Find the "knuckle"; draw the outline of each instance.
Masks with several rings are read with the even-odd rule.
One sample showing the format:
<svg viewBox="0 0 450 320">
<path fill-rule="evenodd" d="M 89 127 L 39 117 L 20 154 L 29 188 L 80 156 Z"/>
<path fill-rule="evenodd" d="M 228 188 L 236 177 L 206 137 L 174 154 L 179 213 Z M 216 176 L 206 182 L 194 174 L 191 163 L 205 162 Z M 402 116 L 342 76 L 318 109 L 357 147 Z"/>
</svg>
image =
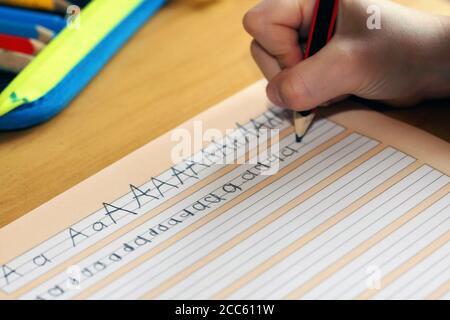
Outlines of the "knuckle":
<svg viewBox="0 0 450 320">
<path fill-rule="evenodd" d="M 346 71 L 347 70 L 352 73 L 359 70 L 363 67 L 368 65 L 367 60 L 368 62 L 367 52 L 368 50 L 367 46 L 362 45 L 355 43 L 345 42 L 341 42 L 337 47 L 337 53 L 338 61 L 340 61 L 340 64 L 346 67 Z"/>
<path fill-rule="evenodd" d="M 261 10 L 257 9 L 250 9 L 245 15 L 243 21 L 243 25 L 245 29 L 250 35 L 255 36 L 259 34 L 264 27 L 265 21 L 265 16 L 263 12 Z"/>
<path fill-rule="evenodd" d="M 337 45 L 336 59 L 337 63 L 334 66 L 334 73 L 339 73 L 345 85 L 346 91 L 351 92 L 355 91 L 360 86 L 364 84 L 366 75 L 371 73 L 375 65 L 368 52 L 370 49 L 366 46 L 361 44 L 349 42 L 344 42 Z"/>
<path fill-rule="evenodd" d="M 297 83 L 292 76 L 284 76 L 280 82 L 279 88 L 281 97 L 286 106 L 292 109 L 302 109 L 302 102 L 303 94 L 301 88 L 302 86 Z"/>
</svg>

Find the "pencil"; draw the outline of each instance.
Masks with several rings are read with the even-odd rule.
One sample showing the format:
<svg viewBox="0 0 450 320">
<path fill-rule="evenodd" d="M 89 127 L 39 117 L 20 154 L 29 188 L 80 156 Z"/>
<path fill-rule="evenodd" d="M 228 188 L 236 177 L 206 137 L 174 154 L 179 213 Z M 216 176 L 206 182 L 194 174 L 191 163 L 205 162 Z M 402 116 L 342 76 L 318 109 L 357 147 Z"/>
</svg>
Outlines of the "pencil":
<svg viewBox="0 0 450 320">
<path fill-rule="evenodd" d="M 53 11 L 61 13 L 66 13 L 68 7 L 72 4 L 64 0 L 0 0 L 0 4 L 3 4 L 13 6 L 17 6 L 32 9 L 37 9 L 42 10 Z"/>
<path fill-rule="evenodd" d="M 0 70 L 16 74 L 20 72 L 33 60 L 34 56 L 12 51 L 4 50 L 0 49 Z"/>
<path fill-rule="evenodd" d="M 309 34 L 307 46 L 304 57 L 305 59 L 310 57 L 322 49 L 332 37 L 334 32 L 339 6 L 339 0 L 316 0 L 314 12 Z M 296 136 L 296 142 L 300 143 L 314 119 L 315 114 L 313 110 L 308 111 L 294 112 L 294 120 Z"/>
<path fill-rule="evenodd" d="M 2 49 L 10 51 L 14 51 L 22 53 L 31 55 L 35 55 L 41 51 L 45 46 L 43 43 L 35 39 L 32 39 L 3 34 L 0 34 L 0 49 Z"/>
<path fill-rule="evenodd" d="M 26 38 L 30 38 L 38 40 L 44 43 L 49 43 L 54 36 L 54 32 L 49 29 L 39 25 L 30 24 L 17 22 L 0 19 L 0 34 L 6 34 Z"/>
<path fill-rule="evenodd" d="M 0 19 L 13 22 L 28 24 L 39 25 L 51 30 L 56 33 L 60 32 L 66 25 L 65 19 L 57 15 L 44 12 L 39 12 L 17 8 L 10 7 L 0 6 Z"/>
</svg>

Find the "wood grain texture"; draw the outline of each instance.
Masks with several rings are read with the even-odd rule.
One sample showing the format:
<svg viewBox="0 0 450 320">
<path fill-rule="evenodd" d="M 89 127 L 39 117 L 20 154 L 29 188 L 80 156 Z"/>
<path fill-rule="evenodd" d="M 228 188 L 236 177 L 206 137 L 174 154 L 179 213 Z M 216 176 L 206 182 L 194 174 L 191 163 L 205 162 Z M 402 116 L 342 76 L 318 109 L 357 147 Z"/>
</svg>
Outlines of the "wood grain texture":
<svg viewBox="0 0 450 320">
<path fill-rule="evenodd" d="M 192 6 L 181 0 L 169 3 L 140 30 L 66 110 L 49 122 L 31 129 L 13 133 L 0 133 L 0 227 L 11 222 L 155 138 L 262 77 L 249 54 L 250 37 L 243 31 L 241 20 L 245 12 L 258 1 L 254 0 L 221 0 L 209 6 Z M 431 132 L 450 141 L 448 125 L 450 103 L 443 101 L 438 108 L 433 105 L 420 106 L 411 110 L 384 110 L 391 116 L 406 121 Z M 450 2 L 445 0 L 398 1 L 439 13 L 450 13 Z"/>
</svg>

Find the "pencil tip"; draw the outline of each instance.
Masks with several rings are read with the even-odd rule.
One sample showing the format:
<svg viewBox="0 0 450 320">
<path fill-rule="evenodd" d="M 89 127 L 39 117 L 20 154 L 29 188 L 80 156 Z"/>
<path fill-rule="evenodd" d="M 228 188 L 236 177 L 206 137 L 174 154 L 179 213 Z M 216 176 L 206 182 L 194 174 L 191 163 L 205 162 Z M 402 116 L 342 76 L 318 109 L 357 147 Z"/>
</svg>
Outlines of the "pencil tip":
<svg viewBox="0 0 450 320">
<path fill-rule="evenodd" d="M 296 135 L 296 143 L 301 143 L 303 138 L 302 136 Z"/>
</svg>

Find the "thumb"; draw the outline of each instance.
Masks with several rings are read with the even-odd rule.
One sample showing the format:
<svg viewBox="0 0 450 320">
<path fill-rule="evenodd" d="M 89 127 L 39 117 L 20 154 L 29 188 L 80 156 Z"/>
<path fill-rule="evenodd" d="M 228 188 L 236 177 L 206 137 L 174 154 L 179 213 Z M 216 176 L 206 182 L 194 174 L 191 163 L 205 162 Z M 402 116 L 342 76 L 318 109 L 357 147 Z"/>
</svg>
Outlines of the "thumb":
<svg viewBox="0 0 450 320">
<path fill-rule="evenodd" d="M 312 109 L 335 98 L 351 93 L 355 88 L 356 83 L 354 69 L 350 53 L 337 47 L 332 41 L 315 55 L 290 68 L 284 69 L 269 82 L 267 89 L 268 98 L 276 105 L 299 111 Z"/>
</svg>

